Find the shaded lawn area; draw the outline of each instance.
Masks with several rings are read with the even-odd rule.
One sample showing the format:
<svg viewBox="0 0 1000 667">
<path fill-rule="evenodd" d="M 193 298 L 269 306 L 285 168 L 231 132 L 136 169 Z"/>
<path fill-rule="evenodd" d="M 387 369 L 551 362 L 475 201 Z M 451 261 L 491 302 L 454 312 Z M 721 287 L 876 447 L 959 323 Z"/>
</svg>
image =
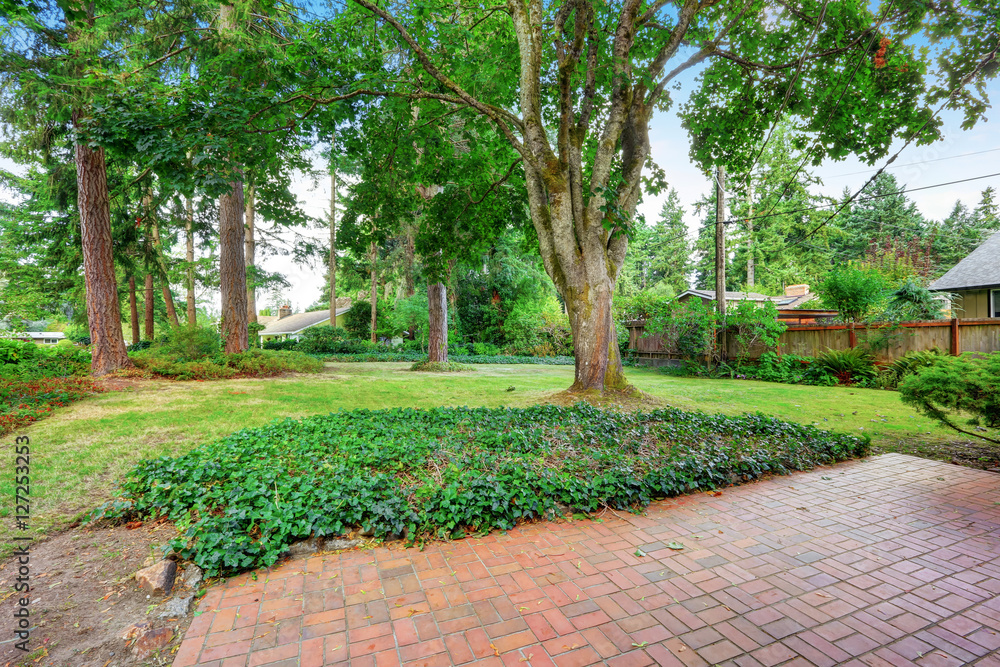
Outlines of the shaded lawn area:
<svg viewBox="0 0 1000 667">
<path fill-rule="evenodd" d="M 54 415 L 21 432 L 31 437 L 32 523 L 37 536 L 57 530 L 109 498 L 117 480 L 140 459 L 185 453 L 195 446 L 244 428 L 264 425 L 274 419 L 322 414 L 341 409 L 452 406 L 520 407 L 537 403 L 572 384 L 572 366 L 481 366 L 469 373 L 409 373 L 409 363 L 328 363 L 328 373 L 277 378 L 206 382 L 138 381 L 127 391 L 108 392 L 55 411 Z M 675 407 L 730 414 L 758 411 L 784 419 L 853 434 L 868 433 L 880 449 L 930 455 L 945 442 L 956 441 L 951 433 L 903 405 L 895 392 L 846 388 L 827 388 L 744 381 L 674 378 L 646 368 L 628 369 L 628 377 L 637 387 Z M 12 478 L 6 476 L 0 484 L 4 497 L 13 498 Z M 2 543 L 10 544 L 9 521 L 1 522 Z M 0 507 L 0 516 L 9 516 L 10 505 Z M 4 439 L 12 444 L 13 433 Z"/>
</svg>

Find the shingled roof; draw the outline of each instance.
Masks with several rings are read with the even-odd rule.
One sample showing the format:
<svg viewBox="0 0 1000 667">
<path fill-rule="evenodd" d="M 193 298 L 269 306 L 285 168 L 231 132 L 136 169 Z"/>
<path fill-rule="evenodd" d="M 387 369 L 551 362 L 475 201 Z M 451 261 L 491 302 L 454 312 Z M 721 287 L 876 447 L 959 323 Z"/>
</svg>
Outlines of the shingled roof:
<svg viewBox="0 0 1000 667">
<path fill-rule="evenodd" d="M 329 309 L 325 309 L 290 315 L 273 322 L 259 333 L 263 336 L 295 334 L 307 328 L 330 321 Z M 348 311 L 350 307 L 338 308 L 335 315 L 339 316 Z"/>
<path fill-rule="evenodd" d="M 932 290 L 957 290 L 972 289 L 1000 285 L 1000 232 L 996 232 L 977 248 L 941 277 L 928 287 Z"/>
</svg>

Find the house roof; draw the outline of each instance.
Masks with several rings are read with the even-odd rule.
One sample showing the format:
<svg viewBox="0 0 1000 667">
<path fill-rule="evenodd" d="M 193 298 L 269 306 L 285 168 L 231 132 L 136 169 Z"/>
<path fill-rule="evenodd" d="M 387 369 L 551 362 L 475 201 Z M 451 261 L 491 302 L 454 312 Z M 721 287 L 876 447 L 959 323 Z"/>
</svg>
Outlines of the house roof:
<svg viewBox="0 0 1000 667">
<path fill-rule="evenodd" d="M 260 331 L 260 335 L 282 335 L 298 333 L 310 327 L 330 322 L 330 309 L 325 309 L 290 315 L 273 322 Z M 340 316 L 348 311 L 350 307 L 338 308 L 335 315 Z"/>
<path fill-rule="evenodd" d="M 751 292 L 726 291 L 726 301 L 739 301 L 748 300 L 758 302 L 773 301 L 779 310 L 796 309 L 815 298 L 816 294 L 810 293 L 799 295 L 770 296 Z M 688 296 L 698 296 L 704 299 L 715 301 L 716 292 L 712 290 L 689 289 L 679 295 L 678 299 Z"/>
<path fill-rule="evenodd" d="M 941 277 L 929 286 L 929 290 L 957 290 L 1000 285 L 1000 230 L 984 242 Z"/>
<path fill-rule="evenodd" d="M 60 339 L 65 339 L 65 333 L 61 332 L 26 332 L 27 336 L 28 336 L 34 339 L 45 339 L 49 338 Z"/>
<path fill-rule="evenodd" d="M 265 327 L 279 320 L 279 316 L 275 315 L 258 315 L 257 320 L 258 324 L 264 325 Z"/>
</svg>

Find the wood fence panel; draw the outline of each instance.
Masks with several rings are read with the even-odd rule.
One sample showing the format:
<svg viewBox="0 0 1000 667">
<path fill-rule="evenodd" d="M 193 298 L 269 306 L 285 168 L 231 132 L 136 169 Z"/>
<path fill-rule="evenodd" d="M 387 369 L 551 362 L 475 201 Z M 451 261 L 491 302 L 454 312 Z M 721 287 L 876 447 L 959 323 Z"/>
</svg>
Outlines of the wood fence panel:
<svg viewBox="0 0 1000 667">
<path fill-rule="evenodd" d="M 910 352 L 937 348 L 946 353 L 952 352 L 953 331 L 957 329 L 957 342 L 961 352 L 991 353 L 1000 351 L 1000 319 L 980 319 L 938 320 L 922 322 L 911 322 L 887 326 L 855 327 L 854 332 L 858 346 L 869 340 L 876 346 L 876 356 L 883 361 L 893 361 Z M 845 350 L 851 347 L 851 331 L 847 325 L 791 325 L 778 339 L 778 353 L 809 357 L 814 357 L 829 350 Z M 643 323 L 639 321 L 628 324 L 630 347 L 641 357 L 659 359 L 679 359 L 678 351 L 665 349 L 662 338 L 658 336 L 645 336 Z M 736 359 L 739 352 L 734 335 L 729 335 L 727 349 L 730 359 Z M 763 351 L 762 346 L 753 346 L 748 357 L 752 360 L 757 359 Z"/>
<path fill-rule="evenodd" d="M 962 352 L 988 353 L 1000 350 L 1000 326 L 991 324 L 976 324 L 960 327 L 959 337 Z"/>
</svg>

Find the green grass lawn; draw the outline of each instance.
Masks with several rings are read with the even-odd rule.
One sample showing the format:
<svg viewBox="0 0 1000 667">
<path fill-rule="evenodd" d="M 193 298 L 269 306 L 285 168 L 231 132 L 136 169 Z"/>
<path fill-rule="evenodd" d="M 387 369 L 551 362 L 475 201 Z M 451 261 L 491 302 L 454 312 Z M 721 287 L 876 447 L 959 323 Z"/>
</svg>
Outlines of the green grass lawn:
<svg viewBox="0 0 1000 667">
<path fill-rule="evenodd" d="M 21 432 L 31 437 L 32 524 L 38 535 L 54 531 L 109 498 L 118 477 L 142 458 L 180 454 L 203 442 L 280 417 L 299 417 L 357 408 L 460 406 L 524 406 L 536 403 L 572 384 L 572 366 L 479 366 L 469 373 L 412 373 L 408 363 L 330 363 L 325 374 L 253 380 L 202 382 L 138 381 L 131 390 L 103 393 L 58 410 L 50 417 Z M 756 410 L 788 420 L 855 434 L 868 433 L 878 448 L 946 458 L 945 444 L 956 440 L 953 434 L 903 405 L 895 392 L 835 387 L 827 388 L 742 381 L 675 378 L 647 368 L 632 368 L 627 375 L 634 385 L 674 407 L 732 414 Z M 5 475 L 0 485 L 6 498 L 13 499 L 12 475 Z M 10 516 L 11 500 L 0 511 L 0 516 Z M 9 521 L 4 521 L 2 531 L 9 531 Z M 10 543 L 6 533 L 1 543 Z"/>
</svg>

